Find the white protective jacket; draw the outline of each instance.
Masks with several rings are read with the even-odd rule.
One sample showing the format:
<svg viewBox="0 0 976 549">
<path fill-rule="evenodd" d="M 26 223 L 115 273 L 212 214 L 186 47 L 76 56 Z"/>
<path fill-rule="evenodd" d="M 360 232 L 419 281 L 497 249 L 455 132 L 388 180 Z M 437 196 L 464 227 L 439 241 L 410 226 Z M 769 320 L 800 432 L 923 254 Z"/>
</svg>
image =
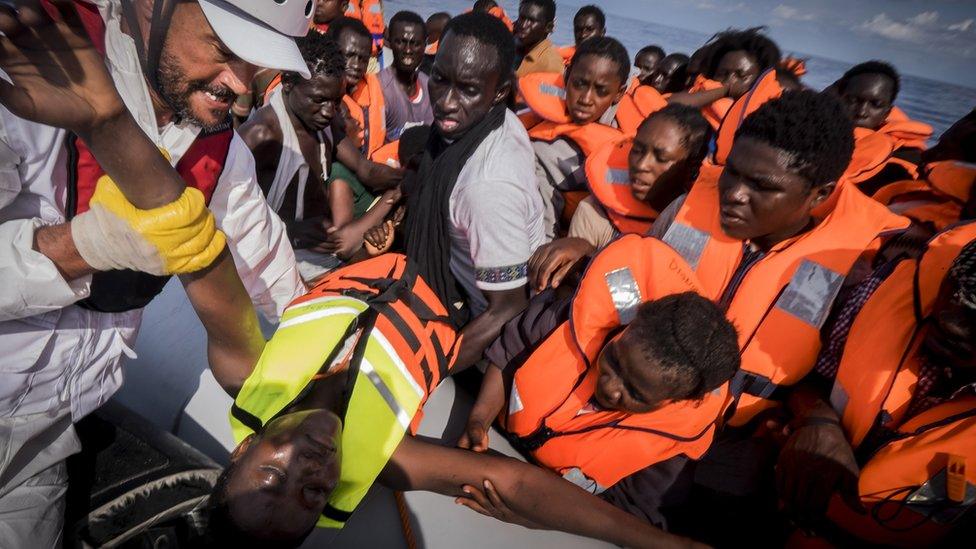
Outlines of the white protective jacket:
<svg viewBox="0 0 976 549">
<path fill-rule="evenodd" d="M 49 259 L 32 249 L 35 228 L 65 222 L 66 172 L 65 130 L 23 121 L 0 106 L 0 317 L 0 418 L 39 413 L 70 414 L 75 422 L 108 400 L 122 383 L 121 356 L 135 357 L 132 349 L 141 318 L 141 310 L 118 313 L 97 313 L 72 304 L 89 295 L 90 276 L 67 282 Z M 305 291 L 283 223 L 267 204 L 257 183 L 253 155 L 236 134 L 210 204 L 219 228 L 224 232 L 237 269 L 254 303 L 269 320 L 276 321 L 286 304 Z M 170 124 L 159 129 L 133 41 L 120 31 L 121 0 L 94 0 L 106 23 L 106 62 L 125 103 L 145 132 L 159 145 L 171 153 L 174 166 L 193 141 L 200 128 Z"/>
</svg>

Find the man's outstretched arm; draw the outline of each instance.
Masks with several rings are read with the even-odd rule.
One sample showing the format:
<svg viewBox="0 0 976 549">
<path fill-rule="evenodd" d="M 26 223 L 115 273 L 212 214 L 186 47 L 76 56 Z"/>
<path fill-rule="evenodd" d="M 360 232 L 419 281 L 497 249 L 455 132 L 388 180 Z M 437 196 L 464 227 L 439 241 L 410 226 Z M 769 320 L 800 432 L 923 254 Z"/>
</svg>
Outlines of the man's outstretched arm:
<svg viewBox="0 0 976 549">
<path fill-rule="evenodd" d="M 406 436 L 396 450 L 380 477 L 381 483 L 395 490 L 427 490 L 454 497 L 467 496 L 462 490 L 463 485 L 482 486 L 485 480 L 489 481 L 512 510 L 529 522 L 542 528 L 562 531 L 605 541 L 627 547 L 688 547 L 696 545 L 689 540 L 669 534 L 619 509 L 546 470 L 508 457 L 489 455 L 429 444 Z"/>
</svg>

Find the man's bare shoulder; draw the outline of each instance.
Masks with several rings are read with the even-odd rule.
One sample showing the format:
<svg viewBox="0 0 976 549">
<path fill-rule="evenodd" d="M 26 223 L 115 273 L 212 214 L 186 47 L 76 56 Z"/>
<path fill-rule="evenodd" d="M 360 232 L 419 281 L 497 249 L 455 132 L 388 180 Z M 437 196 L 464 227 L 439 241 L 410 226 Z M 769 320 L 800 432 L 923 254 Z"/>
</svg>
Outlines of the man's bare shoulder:
<svg viewBox="0 0 976 549">
<path fill-rule="evenodd" d="M 254 155 L 256 162 L 260 165 L 267 161 L 272 161 L 276 162 L 279 155 L 283 136 L 280 123 L 276 114 L 270 105 L 265 105 L 256 111 L 252 117 L 238 128 L 239 134 Z"/>
</svg>

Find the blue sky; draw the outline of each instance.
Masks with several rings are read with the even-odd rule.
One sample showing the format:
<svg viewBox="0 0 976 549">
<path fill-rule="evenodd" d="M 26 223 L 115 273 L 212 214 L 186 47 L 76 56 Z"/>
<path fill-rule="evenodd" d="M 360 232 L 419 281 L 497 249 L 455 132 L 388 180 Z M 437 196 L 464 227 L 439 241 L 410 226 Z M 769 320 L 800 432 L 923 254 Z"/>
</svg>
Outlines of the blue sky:
<svg viewBox="0 0 976 549">
<path fill-rule="evenodd" d="M 709 33 L 729 27 L 767 26 L 771 35 L 785 52 L 800 52 L 851 62 L 882 58 L 894 63 L 901 71 L 918 76 L 976 87 L 976 0 L 824 0 L 817 2 L 789 0 L 601 0 L 595 3 L 608 12 L 633 18 Z M 588 2 L 578 0 L 571 3 L 579 5 Z"/>
</svg>

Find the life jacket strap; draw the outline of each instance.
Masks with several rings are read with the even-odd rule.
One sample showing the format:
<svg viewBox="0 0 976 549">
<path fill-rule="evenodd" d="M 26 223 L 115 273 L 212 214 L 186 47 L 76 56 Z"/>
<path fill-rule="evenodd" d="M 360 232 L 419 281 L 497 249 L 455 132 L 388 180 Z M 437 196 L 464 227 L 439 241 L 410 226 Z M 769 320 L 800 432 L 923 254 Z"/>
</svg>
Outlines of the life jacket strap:
<svg viewBox="0 0 976 549">
<path fill-rule="evenodd" d="M 777 401 L 785 401 L 789 391 L 789 387 L 773 383 L 768 377 L 739 370 L 733 377 L 730 383 L 730 390 L 736 399 L 743 394 L 748 394 L 760 398 Z"/>
</svg>

